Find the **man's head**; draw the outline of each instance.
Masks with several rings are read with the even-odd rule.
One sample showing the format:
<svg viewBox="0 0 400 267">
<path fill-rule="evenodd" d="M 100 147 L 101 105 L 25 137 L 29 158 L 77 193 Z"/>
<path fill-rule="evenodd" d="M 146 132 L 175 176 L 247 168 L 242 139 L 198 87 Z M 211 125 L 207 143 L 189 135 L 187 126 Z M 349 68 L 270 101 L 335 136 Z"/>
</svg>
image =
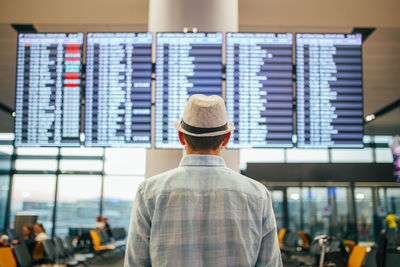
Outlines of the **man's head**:
<svg viewBox="0 0 400 267">
<path fill-rule="evenodd" d="M 235 128 L 227 119 L 225 104 L 222 98 L 216 95 L 208 96 L 196 94 L 190 97 L 186 105 L 183 117 L 175 123 L 175 127 L 179 132 L 179 139 L 182 145 L 185 145 L 188 154 L 192 153 L 205 154 L 219 154 L 220 149 L 228 143 L 230 136 L 230 132 Z"/>
</svg>

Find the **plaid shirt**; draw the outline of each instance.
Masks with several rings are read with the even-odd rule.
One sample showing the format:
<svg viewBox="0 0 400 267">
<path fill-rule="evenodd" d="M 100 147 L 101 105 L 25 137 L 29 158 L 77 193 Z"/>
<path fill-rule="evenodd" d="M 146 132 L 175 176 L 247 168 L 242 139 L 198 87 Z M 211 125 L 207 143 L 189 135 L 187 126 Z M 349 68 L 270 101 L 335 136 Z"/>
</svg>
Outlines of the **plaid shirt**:
<svg viewBox="0 0 400 267">
<path fill-rule="evenodd" d="M 281 256 L 277 236 L 276 223 L 269 191 L 261 184 L 227 168 L 224 161 L 221 157 L 209 155 L 188 155 L 183 157 L 178 168 L 168 171 L 145 180 L 138 188 L 133 209 L 125 256 L 125 267 L 130 266 L 188 266 L 192 267 L 201 266 L 266 266 L 271 267 L 282 266 Z"/>
</svg>

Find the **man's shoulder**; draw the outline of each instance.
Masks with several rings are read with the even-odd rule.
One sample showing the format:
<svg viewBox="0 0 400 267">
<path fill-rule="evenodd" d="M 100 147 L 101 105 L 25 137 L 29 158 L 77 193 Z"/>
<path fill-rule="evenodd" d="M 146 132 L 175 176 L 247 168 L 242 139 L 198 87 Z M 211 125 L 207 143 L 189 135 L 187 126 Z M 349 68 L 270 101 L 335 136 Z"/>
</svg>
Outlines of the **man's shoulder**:
<svg viewBox="0 0 400 267">
<path fill-rule="evenodd" d="M 257 197 L 264 197 L 262 198 L 269 196 L 269 192 L 265 185 L 264 185 L 258 181 L 255 180 L 242 174 L 236 172 L 231 169 L 227 168 L 226 168 L 229 173 L 230 178 L 233 183 L 237 183 L 242 189 L 244 191 L 248 194 Z"/>
<path fill-rule="evenodd" d="M 269 193 L 267 189 L 264 185 L 257 181 L 234 171 L 229 168 L 226 167 L 222 168 L 216 168 L 216 177 L 209 177 L 203 176 L 197 178 L 203 180 L 208 180 L 209 183 L 212 183 L 219 178 L 218 184 L 220 190 L 237 191 L 256 198 L 265 198 L 269 196 Z M 148 197 L 175 190 L 179 188 L 182 189 L 187 185 L 192 188 L 194 187 L 189 185 L 190 181 L 184 179 L 189 179 L 194 177 L 185 177 L 187 170 L 178 167 L 145 179 L 140 186 L 139 190 Z"/>
<path fill-rule="evenodd" d="M 149 191 L 153 191 L 162 187 L 162 183 L 165 183 L 165 180 L 169 178 L 168 177 L 172 176 L 176 173 L 178 168 L 175 168 L 155 175 L 145 179 L 140 185 L 139 188 L 139 192 L 144 193 L 146 192 L 149 193 Z"/>
</svg>

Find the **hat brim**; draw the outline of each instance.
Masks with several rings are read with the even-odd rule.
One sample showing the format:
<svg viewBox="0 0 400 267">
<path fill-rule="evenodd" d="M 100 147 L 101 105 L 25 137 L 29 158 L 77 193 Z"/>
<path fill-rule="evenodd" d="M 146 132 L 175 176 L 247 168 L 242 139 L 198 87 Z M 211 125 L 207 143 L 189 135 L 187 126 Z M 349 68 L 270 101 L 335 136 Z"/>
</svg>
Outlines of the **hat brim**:
<svg viewBox="0 0 400 267">
<path fill-rule="evenodd" d="M 229 122 L 227 122 L 227 129 L 222 131 L 211 132 L 209 133 L 197 134 L 189 132 L 182 128 L 181 123 L 182 119 L 181 119 L 177 121 L 176 121 L 174 125 L 177 130 L 183 133 L 191 136 L 200 137 L 209 137 L 223 135 L 228 133 L 234 130 L 236 128 Z"/>
</svg>

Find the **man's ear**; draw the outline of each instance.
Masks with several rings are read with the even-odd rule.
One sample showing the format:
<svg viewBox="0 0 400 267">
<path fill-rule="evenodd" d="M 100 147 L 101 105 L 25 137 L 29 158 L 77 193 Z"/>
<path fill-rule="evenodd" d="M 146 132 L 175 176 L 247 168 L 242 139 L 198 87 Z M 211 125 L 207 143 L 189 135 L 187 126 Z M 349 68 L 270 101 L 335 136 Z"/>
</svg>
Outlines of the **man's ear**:
<svg viewBox="0 0 400 267">
<path fill-rule="evenodd" d="M 222 147 L 225 147 L 229 141 L 231 136 L 231 132 L 227 133 L 227 134 L 222 144 Z"/>
<path fill-rule="evenodd" d="M 186 142 L 183 136 L 183 133 L 179 131 L 178 134 L 179 139 L 180 143 L 184 146 L 186 145 Z"/>
</svg>

